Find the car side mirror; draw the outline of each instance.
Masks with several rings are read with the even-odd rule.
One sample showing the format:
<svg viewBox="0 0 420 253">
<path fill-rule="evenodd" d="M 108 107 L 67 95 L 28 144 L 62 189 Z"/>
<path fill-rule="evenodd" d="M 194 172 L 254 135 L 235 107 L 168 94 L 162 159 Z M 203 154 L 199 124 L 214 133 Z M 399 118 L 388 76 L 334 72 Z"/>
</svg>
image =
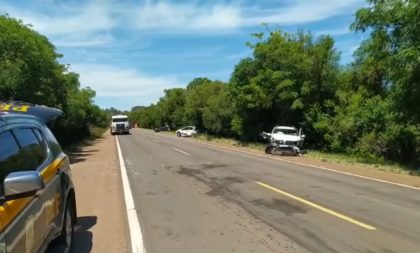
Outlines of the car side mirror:
<svg viewBox="0 0 420 253">
<path fill-rule="evenodd" d="M 46 186 L 38 171 L 20 171 L 18 172 L 13 172 L 9 174 L 4 180 L 3 194 L 5 199 L 8 200 L 23 198 L 36 195 L 37 191 L 42 189 Z"/>
<path fill-rule="evenodd" d="M 270 139 L 271 135 L 270 133 L 262 132 L 260 134 L 261 138 L 265 140 Z"/>
<path fill-rule="evenodd" d="M 307 136 L 303 134 L 301 136 L 302 140 L 303 139 Z"/>
</svg>

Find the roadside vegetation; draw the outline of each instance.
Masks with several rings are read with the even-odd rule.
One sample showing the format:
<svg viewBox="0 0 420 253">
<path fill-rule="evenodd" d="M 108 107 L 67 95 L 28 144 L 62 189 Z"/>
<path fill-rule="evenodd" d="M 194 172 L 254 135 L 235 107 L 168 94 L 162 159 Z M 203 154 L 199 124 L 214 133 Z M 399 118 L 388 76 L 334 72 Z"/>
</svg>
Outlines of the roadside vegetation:
<svg viewBox="0 0 420 253">
<path fill-rule="evenodd" d="M 344 154 L 368 161 L 391 161 L 413 165 L 418 164 L 420 155 L 420 38 L 418 31 L 420 20 L 418 13 L 420 2 L 399 0 L 389 1 L 368 0 L 369 7 L 360 9 L 355 14 L 355 21 L 349 26 L 352 31 L 366 33 L 366 39 L 355 52 L 353 62 L 345 66 L 340 65 L 340 54 L 336 49 L 333 38 L 327 35 L 315 36 L 308 32 L 287 33 L 278 30 L 252 34 L 252 42 L 247 44 L 253 52 L 252 57 L 243 59 L 236 65 L 228 83 L 212 80 L 204 77 L 194 79 L 184 88 L 177 88 L 165 90 L 164 96 L 156 103 L 146 107 L 135 107 L 130 113 L 131 118 L 142 127 L 151 128 L 167 124 L 173 129 L 186 125 L 194 125 L 203 132 L 211 136 L 234 138 L 242 143 L 259 141 L 259 132 L 270 131 L 274 125 L 291 125 L 303 128 L 306 135 L 306 147 L 324 153 Z"/>
<path fill-rule="evenodd" d="M 66 146 L 74 142 L 98 133 L 98 128 L 105 128 L 108 122 L 106 113 L 93 103 L 96 92 L 89 88 L 81 88 L 78 75 L 69 71 L 69 66 L 58 62 L 61 57 L 52 43 L 44 36 L 31 29 L 31 27 L 19 21 L 8 16 L 0 16 L 0 100 L 4 101 L 15 100 L 44 105 L 61 109 L 64 113 L 53 126 L 53 130 L 62 145 Z"/>
</svg>

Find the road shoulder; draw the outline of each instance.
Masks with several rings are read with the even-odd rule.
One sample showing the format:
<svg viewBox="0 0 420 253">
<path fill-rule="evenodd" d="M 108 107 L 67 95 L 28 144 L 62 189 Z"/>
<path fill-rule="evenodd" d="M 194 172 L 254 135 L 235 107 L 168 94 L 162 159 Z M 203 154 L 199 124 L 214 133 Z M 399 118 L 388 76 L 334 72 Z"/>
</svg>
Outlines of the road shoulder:
<svg viewBox="0 0 420 253">
<path fill-rule="evenodd" d="M 76 191 L 76 197 L 78 212 L 78 223 L 75 230 L 74 247 L 74 252 L 82 253 L 87 252 L 129 252 L 130 247 L 129 242 L 128 227 L 122 188 L 121 177 L 114 137 L 106 133 L 100 138 L 93 141 L 89 141 L 86 145 L 82 147 L 72 156 L 78 158 L 72 161 L 71 169 Z"/>
</svg>

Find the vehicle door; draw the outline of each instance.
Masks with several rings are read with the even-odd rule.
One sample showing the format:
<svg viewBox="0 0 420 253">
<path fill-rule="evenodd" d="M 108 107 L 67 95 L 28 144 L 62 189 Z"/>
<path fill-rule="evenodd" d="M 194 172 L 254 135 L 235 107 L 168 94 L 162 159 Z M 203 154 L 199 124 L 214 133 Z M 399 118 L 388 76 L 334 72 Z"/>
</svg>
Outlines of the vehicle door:
<svg viewBox="0 0 420 253">
<path fill-rule="evenodd" d="M 2 217 L 3 225 L 2 229 L 5 234 L 7 249 L 7 253 L 16 253 L 24 252 L 26 253 L 38 251 L 43 241 L 45 232 L 45 227 L 43 215 L 44 200 L 43 196 L 44 190 L 38 191 L 38 196 L 31 196 L 2 202 L 0 208 L 0 217 Z M 38 139 L 32 127 L 28 126 L 23 126 L 5 130 L 0 133 L 0 166 L 1 172 L 0 177 L 2 184 L 5 178 L 10 172 L 34 170 L 47 166 L 49 162 L 48 152 Z"/>
<path fill-rule="evenodd" d="M 50 130 L 44 126 L 43 131 L 40 129 L 33 129 L 36 136 L 43 149 L 48 153 L 48 161 L 46 165 L 38 168 L 38 170 L 45 183 L 45 188 L 42 195 L 38 197 L 43 204 L 42 216 L 40 218 L 39 226 L 44 233 L 41 239 L 40 249 L 45 249 L 49 243 L 61 230 L 61 226 L 64 213 L 66 195 L 66 191 L 69 187 L 70 182 L 68 177 L 63 175 L 68 172 L 69 164 L 68 158 L 61 149 Z"/>
<path fill-rule="evenodd" d="M 188 136 L 192 134 L 192 128 L 190 127 L 186 127 L 184 132 L 186 132 L 184 133 Z"/>
</svg>

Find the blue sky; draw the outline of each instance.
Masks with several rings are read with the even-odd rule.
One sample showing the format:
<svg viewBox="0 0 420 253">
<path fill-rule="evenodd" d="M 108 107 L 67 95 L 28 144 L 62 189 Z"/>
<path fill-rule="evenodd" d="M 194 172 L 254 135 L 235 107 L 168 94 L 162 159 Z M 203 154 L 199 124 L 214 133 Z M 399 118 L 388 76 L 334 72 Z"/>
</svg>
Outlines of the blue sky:
<svg viewBox="0 0 420 253">
<path fill-rule="evenodd" d="M 363 39 L 363 35 L 351 32 L 348 28 L 357 9 L 366 5 L 365 0 L 262 0 L 258 1 L 240 0 L 233 1 L 223 0 L 192 1 L 180 0 L 68 0 L 0 0 L 0 14 L 6 13 L 32 25 L 34 29 L 47 36 L 64 56 L 60 61 L 70 65 L 72 70 L 80 74 L 80 80 L 83 87 L 89 86 L 97 92 L 96 103 L 103 108 L 112 106 L 121 109 L 128 109 L 137 105 L 147 105 L 158 100 L 166 88 L 183 87 L 195 77 L 207 77 L 224 81 L 228 81 L 235 65 L 240 59 L 251 55 L 251 50 L 244 45 L 248 41 L 252 41 L 251 33 L 264 31 L 263 23 L 268 23 L 271 28 L 278 28 L 292 33 L 300 29 L 311 31 L 314 35 L 329 34 L 335 38 L 337 50 L 341 52 L 341 63 L 346 64 L 352 61 L 352 54 Z"/>
</svg>

